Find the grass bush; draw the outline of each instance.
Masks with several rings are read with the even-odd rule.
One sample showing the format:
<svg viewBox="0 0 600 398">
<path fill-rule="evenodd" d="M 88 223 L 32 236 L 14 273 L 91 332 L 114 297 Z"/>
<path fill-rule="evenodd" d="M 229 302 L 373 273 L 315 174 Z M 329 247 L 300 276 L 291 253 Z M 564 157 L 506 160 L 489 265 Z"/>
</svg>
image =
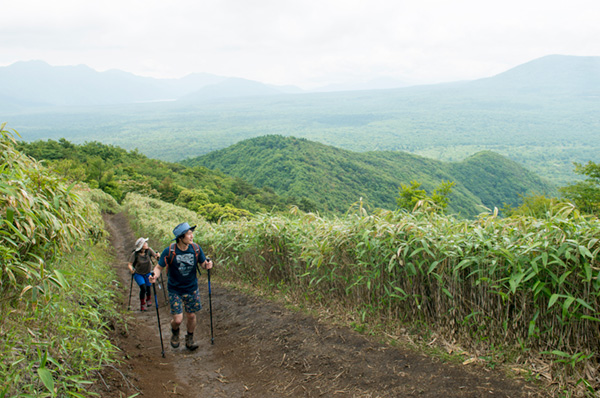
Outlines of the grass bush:
<svg viewBox="0 0 600 398">
<path fill-rule="evenodd" d="M 209 223 L 196 213 L 185 208 L 167 203 L 157 199 L 153 199 L 134 193 L 128 193 L 122 203 L 123 209 L 129 215 L 132 227 L 139 236 L 149 237 L 151 242 L 156 245 L 162 250 L 169 245 L 174 237 L 172 231 L 177 225 L 183 222 L 187 222 L 192 226 L 197 225 L 196 232 L 207 229 L 213 229 L 212 224 Z M 204 243 L 195 238 L 195 241 L 204 247 Z"/>
<path fill-rule="evenodd" d="M 21 300 L 19 305 L 9 307 L 3 304 L 0 320 L 0 355 L 2 359 L 0 366 L 0 396 L 13 397 L 35 396 L 40 397 L 86 397 L 91 396 L 87 389 L 98 376 L 97 372 L 104 366 L 114 362 L 113 355 L 116 349 L 110 341 L 108 335 L 120 318 L 116 310 L 116 279 L 105 253 L 105 247 L 89 247 L 78 250 L 65 256 L 56 266 L 63 276 L 60 287 L 52 286 L 34 299 Z"/>
<path fill-rule="evenodd" d="M 112 361 L 111 356 L 114 348 L 106 335 L 118 318 L 114 304 L 116 280 L 108 259 L 99 256 L 106 252 L 106 237 L 99 207 L 84 191 L 77 192 L 75 187 L 58 178 L 41 164 L 15 150 L 13 134 L 1 125 L 0 131 L 0 250 L 0 397 L 81 397 L 93 395 L 86 390 L 95 377 L 94 372 Z"/>
</svg>

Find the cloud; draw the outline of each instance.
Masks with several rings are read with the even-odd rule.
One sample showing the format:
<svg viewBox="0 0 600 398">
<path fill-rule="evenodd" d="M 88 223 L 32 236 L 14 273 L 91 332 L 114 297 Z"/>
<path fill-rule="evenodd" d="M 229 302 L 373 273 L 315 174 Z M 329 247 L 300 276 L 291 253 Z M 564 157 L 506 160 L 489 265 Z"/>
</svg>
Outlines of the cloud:
<svg viewBox="0 0 600 398">
<path fill-rule="evenodd" d="M 294 84 L 306 86 L 360 79 L 365 81 L 382 75 L 417 82 L 437 82 L 485 77 L 547 54 L 599 55 L 600 26 L 595 17 L 600 14 L 600 2 L 589 0 L 573 0 L 568 3 L 551 0 L 509 0 L 493 3 L 470 0 L 443 1 L 335 0 L 208 0 L 204 1 L 180 0 L 169 2 L 161 0 L 111 0 L 93 3 L 70 0 L 20 0 L 3 10 L 3 22 L 0 28 L 0 65 L 7 65 L 18 60 L 41 59 L 53 65 L 85 64 L 97 70 L 119 69 L 146 76 L 165 77 L 180 77 L 195 71 L 242 77 L 277 84 Z"/>
</svg>

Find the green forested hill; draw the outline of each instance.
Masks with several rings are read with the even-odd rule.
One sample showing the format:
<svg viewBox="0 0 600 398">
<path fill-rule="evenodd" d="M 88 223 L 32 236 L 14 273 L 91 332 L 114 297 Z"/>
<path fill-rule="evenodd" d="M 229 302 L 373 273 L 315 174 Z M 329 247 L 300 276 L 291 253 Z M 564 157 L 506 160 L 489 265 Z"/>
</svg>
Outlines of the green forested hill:
<svg viewBox="0 0 600 398">
<path fill-rule="evenodd" d="M 463 161 L 454 163 L 445 163 L 456 182 L 465 187 L 487 207 L 495 206 L 500 207 L 505 202 L 512 205 L 519 203 L 522 196 L 526 194 L 544 194 L 557 195 L 556 189 L 535 174 L 527 170 L 520 165 L 499 154 L 489 151 L 482 151 L 471 156 Z"/>
<path fill-rule="evenodd" d="M 230 219 L 251 212 L 251 213 L 282 210 L 295 203 L 295 199 L 278 196 L 270 189 L 260 189 L 239 178 L 232 177 L 203 167 L 187 167 L 181 164 L 167 162 L 149 158 L 136 151 L 127 151 L 121 148 L 96 142 L 91 142 L 81 145 L 76 145 L 64 139 L 57 140 L 37 141 L 30 143 L 20 142 L 17 149 L 38 160 L 45 160 L 50 168 L 72 180 L 85 182 L 93 188 L 98 188 L 111 195 L 120 202 L 128 192 L 134 192 L 180 205 L 200 213 L 204 217 L 212 221 L 225 217 Z"/>
<path fill-rule="evenodd" d="M 483 211 L 483 206 L 490 208 L 502 206 L 506 203 L 516 206 L 520 201 L 520 195 L 531 193 L 555 194 L 555 188 L 513 161 L 492 152 L 480 152 L 461 162 L 443 162 L 402 152 L 380 151 L 357 153 L 298 138 L 270 135 L 243 141 L 225 149 L 184 162 L 188 166 L 203 166 L 220 170 L 228 174 L 242 178 L 260 187 L 270 187 L 278 193 L 300 198 L 304 208 L 322 211 L 343 212 L 361 198 L 371 207 L 395 209 L 400 183 L 409 184 L 413 179 L 423 184 L 423 188 L 430 192 L 443 180 L 456 182 L 450 198 L 449 211 L 464 216 L 473 216 Z"/>
</svg>

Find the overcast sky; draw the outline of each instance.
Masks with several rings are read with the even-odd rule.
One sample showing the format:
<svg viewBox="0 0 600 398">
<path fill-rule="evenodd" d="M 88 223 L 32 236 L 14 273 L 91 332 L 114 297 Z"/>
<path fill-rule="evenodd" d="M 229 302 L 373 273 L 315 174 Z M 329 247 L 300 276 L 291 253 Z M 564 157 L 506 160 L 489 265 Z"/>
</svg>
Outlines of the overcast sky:
<svg viewBox="0 0 600 398">
<path fill-rule="evenodd" d="M 87 65 L 98 71 L 118 69 L 144 76 L 177 78 L 196 72 L 239 77 L 280 85 L 291 84 L 307 89 L 334 83 L 362 82 L 379 77 L 391 77 L 411 83 L 432 83 L 474 79 L 491 76 L 523 63 L 550 54 L 600 56 L 600 0 L 508 0 L 496 1 L 474 0 L 121 0 L 86 1 L 78 0 L 2 0 L 0 7 L 0 67 L 26 60 L 42 60 L 52 65 Z"/>
</svg>

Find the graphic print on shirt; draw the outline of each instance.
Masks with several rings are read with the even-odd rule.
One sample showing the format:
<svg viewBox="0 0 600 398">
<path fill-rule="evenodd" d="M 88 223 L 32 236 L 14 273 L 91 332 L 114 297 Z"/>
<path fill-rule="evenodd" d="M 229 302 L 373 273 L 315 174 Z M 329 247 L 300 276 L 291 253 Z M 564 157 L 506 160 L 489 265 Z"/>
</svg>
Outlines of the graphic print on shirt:
<svg viewBox="0 0 600 398">
<path fill-rule="evenodd" d="M 186 253 L 182 254 L 176 254 L 176 260 L 178 264 L 178 268 L 181 275 L 185 277 L 192 273 L 194 269 L 194 265 L 195 255 L 192 253 Z"/>
</svg>

